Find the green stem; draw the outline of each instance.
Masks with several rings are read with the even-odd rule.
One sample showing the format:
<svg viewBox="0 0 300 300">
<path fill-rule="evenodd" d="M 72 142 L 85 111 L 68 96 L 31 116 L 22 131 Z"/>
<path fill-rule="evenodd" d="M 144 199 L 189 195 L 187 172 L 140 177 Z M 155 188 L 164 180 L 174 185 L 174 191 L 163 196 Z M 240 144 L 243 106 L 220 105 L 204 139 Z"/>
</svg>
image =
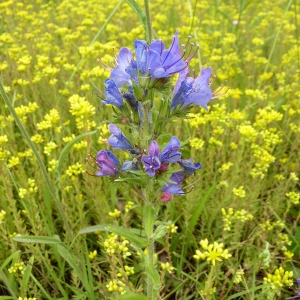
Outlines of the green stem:
<svg viewBox="0 0 300 300">
<path fill-rule="evenodd" d="M 150 44 L 150 43 L 152 39 L 152 28 L 151 23 L 150 12 L 148 0 L 144 0 L 144 4 L 146 19 L 146 39 L 149 44 Z"/>
<path fill-rule="evenodd" d="M 62 205 L 57 195 L 56 189 L 54 187 L 51 182 L 50 178 L 48 174 L 45 166 L 42 160 L 36 147 L 32 141 L 28 133 L 18 116 L 5 91 L 1 79 L 0 81 L 0 94 L 1 94 L 4 101 L 11 113 L 13 117 L 23 136 L 32 150 L 36 158 L 50 192 L 54 199 L 54 200 L 63 220 L 65 227 L 68 233 L 70 238 L 72 238 L 72 231 L 70 225 L 64 212 L 63 206 Z"/>
<path fill-rule="evenodd" d="M 147 277 L 146 281 L 147 287 L 147 296 L 149 300 L 157 299 L 158 291 L 155 287 L 159 286 L 160 280 L 159 276 L 155 267 L 154 258 L 155 250 L 154 229 L 154 225 L 156 218 L 155 208 L 151 202 L 147 198 L 145 202 L 144 213 L 144 224 L 145 230 L 147 237 L 148 242 L 147 249 L 146 271 Z M 147 194 L 146 197 L 150 197 L 151 191 L 146 191 Z"/>
</svg>

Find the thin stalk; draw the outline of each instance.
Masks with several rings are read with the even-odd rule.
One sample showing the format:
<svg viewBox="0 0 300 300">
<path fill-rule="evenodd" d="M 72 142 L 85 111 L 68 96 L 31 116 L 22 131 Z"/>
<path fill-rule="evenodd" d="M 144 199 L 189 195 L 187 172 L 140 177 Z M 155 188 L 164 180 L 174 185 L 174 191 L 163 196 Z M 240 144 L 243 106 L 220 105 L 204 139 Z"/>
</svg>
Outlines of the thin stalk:
<svg viewBox="0 0 300 300">
<path fill-rule="evenodd" d="M 64 225 L 67 231 L 69 236 L 72 237 L 72 231 L 70 225 L 64 212 L 64 210 L 59 198 L 58 198 L 56 189 L 54 187 L 52 183 L 42 159 L 41 158 L 37 149 L 33 142 L 32 142 L 30 137 L 27 131 L 23 125 L 9 99 L 4 89 L 2 82 L 2 80 L 0 80 L 0 94 L 1 94 L 4 101 L 11 113 L 13 117 L 23 136 L 32 150 L 36 158 L 40 168 L 49 190 L 54 199 L 55 202 L 58 210 L 63 220 Z"/>
<path fill-rule="evenodd" d="M 150 12 L 148 0 L 144 0 L 144 4 L 146 19 L 146 39 L 149 44 L 150 44 L 150 43 L 152 39 L 152 28 L 151 23 Z"/>
</svg>

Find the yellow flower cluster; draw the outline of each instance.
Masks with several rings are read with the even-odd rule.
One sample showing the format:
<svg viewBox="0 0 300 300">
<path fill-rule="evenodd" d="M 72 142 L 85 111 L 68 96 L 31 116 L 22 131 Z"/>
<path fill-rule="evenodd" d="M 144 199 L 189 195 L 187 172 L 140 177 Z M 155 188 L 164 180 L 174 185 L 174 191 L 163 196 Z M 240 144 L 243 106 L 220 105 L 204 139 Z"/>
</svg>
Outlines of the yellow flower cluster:
<svg viewBox="0 0 300 300">
<path fill-rule="evenodd" d="M 297 193 L 292 191 L 287 193 L 286 194 L 286 195 L 291 202 L 296 205 L 299 204 L 300 198 L 300 193 Z"/>
<path fill-rule="evenodd" d="M 40 144 L 44 142 L 44 138 L 39 134 L 36 134 L 32 136 L 31 137 L 32 142 L 37 143 L 35 144 Z"/>
<path fill-rule="evenodd" d="M 135 274 L 134 269 L 134 267 L 130 267 L 126 265 L 125 264 L 124 269 L 125 270 L 119 269 L 119 273 L 117 273 L 117 277 L 122 278 L 126 277 L 124 276 L 129 276 Z"/>
<path fill-rule="evenodd" d="M 189 143 L 191 147 L 197 150 L 201 150 L 203 148 L 205 143 L 203 139 L 197 138 L 192 138 L 194 139 L 190 139 Z"/>
<path fill-rule="evenodd" d="M 21 298 L 23 297 L 18 297 L 18 300 L 37 300 L 37 298 L 30 297 L 28 298 L 29 297 Z"/>
<path fill-rule="evenodd" d="M 4 218 L 6 214 L 6 212 L 2 209 L 0 212 L 0 225 L 2 223 Z"/>
<path fill-rule="evenodd" d="M 233 163 L 231 162 L 226 163 L 222 164 L 222 165 L 219 169 L 220 172 L 223 172 L 229 170 L 233 165 Z"/>
<path fill-rule="evenodd" d="M 90 260 L 93 260 L 97 255 L 97 250 L 92 251 L 94 252 L 90 252 L 88 256 L 89 256 Z"/>
<path fill-rule="evenodd" d="M 116 253 L 121 253 L 123 257 L 124 258 L 125 258 L 131 255 L 131 254 L 127 246 L 129 243 L 129 241 L 124 238 L 112 233 L 113 234 L 108 235 L 103 244 L 106 252 L 109 255 L 113 255 Z"/>
<path fill-rule="evenodd" d="M 65 175 L 70 177 L 72 181 L 75 181 L 76 177 L 84 172 L 84 170 L 82 166 L 78 161 L 76 164 L 69 166 L 65 173 Z"/>
<path fill-rule="evenodd" d="M 233 208 L 228 208 L 227 212 L 225 208 L 222 208 L 222 212 L 224 225 L 224 230 L 226 231 L 230 231 L 231 229 L 232 222 L 237 220 L 243 223 L 247 221 L 251 220 L 254 218 L 252 214 L 243 209 L 242 210 L 238 210 L 234 212 Z"/>
<path fill-rule="evenodd" d="M 47 167 L 48 172 L 53 172 L 55 169 L 58 163 L 58 160 L 54 159 L 53 159 L 49 161 L 48 164 L 48 169 Z"/>
<path fill-rule="evenodd" d="M 168 232 L 173 233 L 175 233 L 173 234 L 177 233 L 178 226 L 176 226 L 176 225 L 172 223 L 173 224 L 167 225 L 166 224 L 166 228 Z"/>
<path fill-rule="evenodd" d="M 279 267 L 279 268 L 275 270 L 274 274 L 268 274 L 266 275 L 268 276 L 263 278 L 265 284 L 267 284 L 271 289 L 276 290 L 274 289 L 279 289 L 285 286 L 292 286 L 293 284 L 293 272 L 291 271 L 286 271 L 281 267 Z"/>
<path fill-rule="evenodd" d="M 223 243 L 219 243 L 215 242 L 211 244 L 209 244 L 207 239 L 200 241 L 200 246 L 203 248 L 204 252 L 199 251 L 201 250 L 196 250 L 196 254 L 192 256 L 197 260 L 206 260 L 214 266 L 216 265 L 216 262 L 220 262 L 231 257 L 232 255 L 228 253 L 228 249 L 223 249 L 224 246 Z"/>
<path fill-rule="evenodd" d="M 34 194 L 38 191 L 38 187 L 37 187 L 34 179 L 29 178 L 28 181 L 28 187 L 26 188 L 20 188 L 19 191 L 19 195 L 21 199 L 25 198 L 25 197 L 28 193 L 30 194 Z"/>
<path fill-rule="evenodd" d="M 126 213 L 129 212 L 130 208 L 131 210 L 134 205 L 134 202 L 130 201 L 128 201 L 127 203 L 126 201 L 125 210 Z"/>
<path fill-rule="evenodd" d="M 87 141 L 83 140 L 83 141 L 77 143 L 72 147 L 76 150 L 79 151 L 83 149 L 85 149 L 89 146 L 88 145 Z"/>
<path fill-rule="evenodd" d="M 121 293 L 122 294 L 126 293 L 125 292 L 125 287 L 124 289 L 125 284 L 122 281 L 118 280 L 113 280 L 109 282 L 106 286 L 109 292 L 115 292 L 117 291 Z"/>
<path fill-rule="evenodd" d="M 8 269 L 8 272 L 14 274 L 19 273 L 23 275 L 24 273 L 24 262 L 19 262 L 21 263 L 16 263 Z"/>
<path fill-rule="evenodd" d="M 169 262 L 163 263 L 164 262 L 160 262 L 161 266 L 161 269 L 164 271 L 169 272 L 167 273 L 172 274 L 175 269 Z"/>
<path fill-rule="evenodd" d="M 76 124 L 78 129 L 80 130 L 84 129 L 89 130 L 97 125 L 96 124 L 95 122 L 90 120 L 90 118 L 94 116 L 96 110 L 95 107 L 90 104 L 85 98 L 75 94 L 75 95 L 71 96 L 68 100 L 69 101 L 71 106 L 70 108 L 70 112 L 76 119 Z"/>
<path fill-rule="evenodd" d="M 27 106 L 22 105 L 20 106 L 15 108 L 16 113 L 23 123 L 26 123 L 27 121 L 27 115 L 36 111 L 38 107 L 38 104 L 35 102 L 29 102 Z"/>
<path fill-rule="evenodd" d="M 20 164 L 20 160 L 19 157 L 12 156 L 9 160 L 8 163 L 8 168 L 11 168 Z"/>
<path fill-rule="evenodd" d="M 52 142 L 48 142 L 44 148 L 44 153 L 48 156 L 50 156 L 53 151 L 57 148 L 58 148 L 58 145 L 56 143 L 51 141 Z"/>
<path fill-rule="evenodd" d="M 118 218 L 120 216 L 121 212 L 119 210 L 115 209 L 113 212 L 109 212 L 109 216 L 116 218 Z"/>
<path fill-rule="evenodd" d="M 246 197 L 246 193 L 243 186 L 241 186 L 237 188 L 233 188 L 233 190 L 232 190 L 235 196 L 239 197 L 240 198 L 244 198 Z"/>
<path fill-rule="evenodd" d="M 278 221 L 272 223 L 270 222 L 272 221 L 268 220 L 264 223 L 259 224 L 259 225 L 263 230 L 268 231 L 272 231 L 273 229 L 278 227 L 279 228 L 284 228 L 285 226 L 284 222 Z"/>
<path fill-rule="evenodd" d="M 292 242 L 289 240 L 289 236 L 287 234 L 283 233 L 279 233 L 278 236 L 279 240 L 278 238 L 277 245 L 278 245 L 280 249 L 283 253 L 286 258 L 286 259 L 290 260 L 294 255 L 294 253 L 290 252 L 287 247 L 290 246 L 291 246 Z"/>
<path fill-rule="evenodd" d="M 44 120 L 39 123 L 37 123 L 37 126 L 38 130 L 44 130 L 50 128 L 55 128 L 56 124 L 59 122 L 60 118 L 59 113 L 57 109 L 51 109 L 49 113 L 44 116 Z"/>
</svg>

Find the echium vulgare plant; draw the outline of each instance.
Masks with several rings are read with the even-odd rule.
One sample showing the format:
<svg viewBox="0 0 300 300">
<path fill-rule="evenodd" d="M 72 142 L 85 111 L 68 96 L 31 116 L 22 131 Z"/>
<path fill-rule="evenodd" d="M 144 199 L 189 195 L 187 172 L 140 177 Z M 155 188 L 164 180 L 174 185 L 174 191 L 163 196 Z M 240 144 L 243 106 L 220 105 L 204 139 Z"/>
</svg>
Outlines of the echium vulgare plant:
<svg viewBox="0 0 300 300">
<path fill-rule="evenodd" d="M 168 49 L 161 40 L 154 40 L 149 45 L 143 40 L 136 40 L 134 44 L 135 56 L 129 48 L 122 48 L 116 59 L 117 65 L 111 70 L 110 78 L 106 79 L 102 103 L 112 105 L 116 124 L 109 124 L 110 136 L 107 141 L 112 150 L 106 149 L 100 150 L 95 157 L 90 155 L 88 161 L 95 171 L 94 176 L 109 176 L 115 181 L 126 182 L 139 196 L 144 206 L 143 224 L 145 229 L 147 254 L 143 256 L 147 279 L 146 286 L 148 299 L 156 299 L 160 286 L 158 274 L 154 266 L 155 236 L 154 226 L 159 208 L 162 203 L 172 200 L 173 195 L 185 195 L 184 181 L 201 168 L 201 164 L 190 158 L 185 158 L 180 151 L 180 142 L 178 138 L 171 135 L 169 142 L 162 148 L 159 144 L 161 134 L 167 135 L 166 128 L 176 118 L 185 118 L 191 107 L 197 105 L 207 109 L 207 105 L 210 100 L 220 96 L 220 89 L 215 92 L 211 91 L 210 82 L 211 68 L 202 68 L 200 75 L 196 78 L 189 76 L 189 62 L 197 52 L 198 48 L 188 41 L 185 46 L 180 46 L 177 32 L 176 32 Z M 121 162 L 112 151 L 116 149 L 121 149 L 129 154 L 128 160 Z M 177 74 L 178 78 L 176 84 L 172 87 L 172 76 Z M 121 128 L 126 128 L 126 135 L 122 132 Z"/>
</svg>

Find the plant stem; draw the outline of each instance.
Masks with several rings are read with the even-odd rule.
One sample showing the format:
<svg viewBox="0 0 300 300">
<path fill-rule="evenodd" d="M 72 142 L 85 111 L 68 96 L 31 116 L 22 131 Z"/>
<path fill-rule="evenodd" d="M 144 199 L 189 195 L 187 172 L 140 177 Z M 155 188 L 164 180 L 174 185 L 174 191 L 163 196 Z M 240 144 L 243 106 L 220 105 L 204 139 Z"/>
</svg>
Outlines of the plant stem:
<svg viewBox="0 0 300 300">
<path fill-rule="evenodd" d="M 144 0 L 144 4 L 146 19 L 146 39 L 149 44 L 150 44 L 150 43 L 152 39 L 152 28 L 151 23 L 150 12 L 148 0 Z"/>
<path fill-rule="evenodd" d="M 147 296 L 149 300 L 153 300 L 157 299 L 157 289 L 153 285 L 158 285 L 159 281 L 159 276 L 155 267 L 154 261 L 155 247 L 155 242 L 153 234 L 154 234 L 154 225 L 156 217 L 155 210 L 154 206 L 150 202 L 146 201 L 144 209 L 144 224 L 148 242 L 147 249 L 148 253 L 147 254 L 146 267 L 147 281 L 146 279 L 147 287 Z M 152 192 L 150 191 L 149 195 Z"/>
</svg>

